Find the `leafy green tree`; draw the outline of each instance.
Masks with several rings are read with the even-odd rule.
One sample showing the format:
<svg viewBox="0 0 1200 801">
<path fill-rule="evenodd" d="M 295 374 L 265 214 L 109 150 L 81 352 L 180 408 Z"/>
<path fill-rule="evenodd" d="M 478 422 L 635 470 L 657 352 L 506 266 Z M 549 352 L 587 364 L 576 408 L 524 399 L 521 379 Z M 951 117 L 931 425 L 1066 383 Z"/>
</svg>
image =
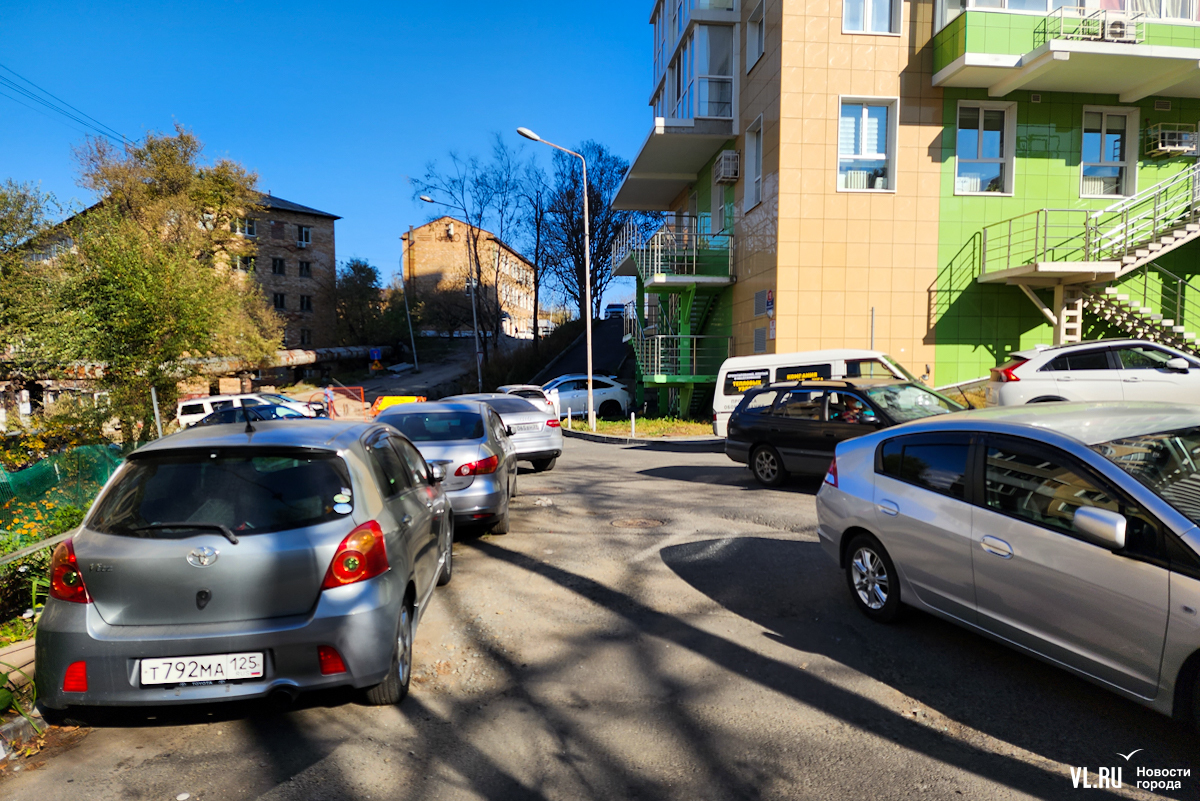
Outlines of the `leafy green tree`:
<svg viewBox="0 0 1200 801">
<path fill-rule="evenodd" d="M 378 344 L 383 333 L 383 312 L 384 300 L 380 274 L 377 268 L 363 259 L 351 259 L 340 267 L 337 273 L 335 292 L 338 342 L 342 345 L 357 345 L 362 346 Z"/>
</svg>

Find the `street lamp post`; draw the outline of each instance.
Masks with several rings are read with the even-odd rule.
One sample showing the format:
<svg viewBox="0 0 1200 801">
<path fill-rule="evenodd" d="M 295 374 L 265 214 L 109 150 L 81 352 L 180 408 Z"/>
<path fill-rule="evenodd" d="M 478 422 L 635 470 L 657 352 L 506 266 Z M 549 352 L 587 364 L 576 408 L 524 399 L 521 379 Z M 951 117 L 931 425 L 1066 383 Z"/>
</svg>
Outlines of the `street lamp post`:
<svg viewBox="0 0 1200 801">
<path fill-rule="evenodd" d="M 406 311 L 406 316 L 410 333 L 410 341 L 412 345 L 414 364 L 414 373 L 420 373 L 419 363 L 413 330 L 409 305 L 407 283 L 405 279 L 405 269 L 412 267 L 411 262 L 414 239 L 413 228 L 410 224 L 407 238 L 408 252 L 406 256 L 401 262 L 400 276 Z M 413 278 L 415 284 L 415 267 Z"/>
<path fill-rule="evenodd" d="M 476 293 L 475 288 L 476 278 L 475 271 L 471 271 L 470 262 L 472 249 L 468 247 L 469 269 L 470 273 L 468 286 L 469 286 L 471 302 L 476 365 L 477 365 L 477 383 L 479 392 L 483 392 L 482 371 L 482 352 L 480 344 L 476 304 Z M 455 208 L 448 204 L 437 201 L 426 195 L 420 195 L 419 199 L 424 202 Z"/>
<path fill-rule="evenodd" d="M 591 431 L 596 431 L 596 423 L 593 394 L 592 304 L 590 254 L 590 225 L 588 209 L 588 191 L 586 167 L 586 160 L 583 155 L 543 139 L 528 128 L 521 127 L 516 130 L 520 135 L 533 141 L 542 143 L 580 159 L 582 167 L 584 242 L 585 274 L 585 321 L 587 368 L 587 391 L 588 423 Z"/>
</svg>

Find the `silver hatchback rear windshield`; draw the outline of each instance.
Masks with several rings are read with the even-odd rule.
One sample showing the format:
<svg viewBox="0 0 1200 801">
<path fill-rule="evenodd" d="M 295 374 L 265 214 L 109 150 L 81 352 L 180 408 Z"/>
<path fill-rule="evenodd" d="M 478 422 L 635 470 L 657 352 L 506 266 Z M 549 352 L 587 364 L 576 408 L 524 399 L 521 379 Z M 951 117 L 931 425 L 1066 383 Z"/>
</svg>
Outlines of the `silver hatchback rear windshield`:
<svg viewBox="0 0 1200 801">
<path fill-rule="evenodd" d="M 126 470 L 98 502 L 86 525 L 93 530 L 109 534 L 158 539 L 193 537 L 196 525 L 224 527 L 240 536 L 304 527 L 338 518 L 352 511 L 351 483 L 345 462 L 333 452 L 293 449 L 211 448 L 133 455 Z M 180 527 L 162 527 L 177 522 Z"/>
</svg>

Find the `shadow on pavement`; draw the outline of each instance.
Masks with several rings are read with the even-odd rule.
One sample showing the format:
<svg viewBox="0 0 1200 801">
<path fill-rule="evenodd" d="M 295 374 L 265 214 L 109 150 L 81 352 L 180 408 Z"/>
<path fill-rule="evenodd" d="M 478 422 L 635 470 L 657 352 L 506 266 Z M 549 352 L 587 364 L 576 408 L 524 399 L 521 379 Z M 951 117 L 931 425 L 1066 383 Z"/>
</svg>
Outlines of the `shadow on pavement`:
<svg viewBox="0 0 1200 801">
<path fill-rule="evenodd" d="M 815 495 L 822 483 L 822 477 L 805 476 L 801 477 L 792 477 L 779 488 L 768 488 L 758 483 L 744 465 L 732 463 L 726 466 L 688 465 L 657 467 L 638 471 L 638 475 L 661 479 L 727 486 L 740 486 L 744 489 L 759 492 L 791 492 Z"/>
</svg>

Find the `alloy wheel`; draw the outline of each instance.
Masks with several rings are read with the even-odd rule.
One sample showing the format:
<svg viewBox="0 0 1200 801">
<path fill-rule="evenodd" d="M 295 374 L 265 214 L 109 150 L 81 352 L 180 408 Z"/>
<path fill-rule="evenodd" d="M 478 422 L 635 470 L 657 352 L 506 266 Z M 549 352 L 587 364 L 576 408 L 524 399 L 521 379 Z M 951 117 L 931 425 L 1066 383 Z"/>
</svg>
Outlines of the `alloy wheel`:
<svg viewBox="0 0 1200 801">
<path fill-rule="evenodd" d="M 888 601 L 889 578 L 885 564 L 878 554 L 868 548 L 862 547 L 855 552 L 851 565 L 854 588 L 861 602 L 871 610 L 881 610 Z"/>
<path fill-rule="evenodd" d="M 765 448 L 758 450 L 755 456 L 755 471 L 760 480 L 769 483 L 773 481 L 777 478 L 779 470 L 779 466 L 773 454 Z"/>
<path fill-rule="evenodd" d="M 403 688 L 408 686 L 412 663 L 412 619 L 408 603 L 402 607 L 400 627 L 398 638 L 398 677 Z"/>
</svg>

